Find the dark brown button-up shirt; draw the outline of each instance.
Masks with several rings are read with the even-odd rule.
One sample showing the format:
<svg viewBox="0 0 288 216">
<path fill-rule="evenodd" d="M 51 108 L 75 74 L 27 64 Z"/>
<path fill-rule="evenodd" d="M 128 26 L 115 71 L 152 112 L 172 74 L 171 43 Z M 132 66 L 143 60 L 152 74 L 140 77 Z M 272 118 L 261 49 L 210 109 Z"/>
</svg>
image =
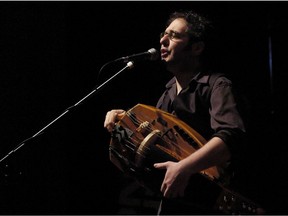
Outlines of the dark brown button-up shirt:
<svg viewBox="0 0 288 216">
<path fill-rule="evenodd" d="M 157 107 L 165 111 L 175 114 L 180 119 L 186 123 L 208 140 L 214 137 L 218 137 L 223 140 L 230 150 L 232 155 L 238 151 L 244 134 L 245 134 L 245 127 L 238 108 L 235 95 L 232 88 L 232 81 L 223 74 L 215 73 L 216 74 L 204 73 L 200 73 L 191 80 L 188 87 L 184 89 L 177 95 L 176 90 L 176 82 L 175 77 L 173 78 L 167 83 L 165 91 L 157 103 Z"/>
</svg>

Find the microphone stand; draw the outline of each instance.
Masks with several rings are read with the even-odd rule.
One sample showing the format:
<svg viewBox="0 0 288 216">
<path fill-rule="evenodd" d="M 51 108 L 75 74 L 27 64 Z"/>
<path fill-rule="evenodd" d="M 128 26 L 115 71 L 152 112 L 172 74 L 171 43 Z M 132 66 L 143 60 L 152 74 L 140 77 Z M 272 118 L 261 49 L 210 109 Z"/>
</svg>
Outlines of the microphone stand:
<svg viewBox="0 0 288 216">
<path fill-rule="evenodd" d="M 117 76 L 126 69 L 129 68 L 129 69 L 133 68 L 134 64 L 132 61 L 129 61 L 124 68 L 123 68 L 115 74 L 98 86 L 97 86 L 88 94 L 76 103 L 73 105 L 69 107 L 61 114 L 32 136 L 30 138 L 26 139 L 19 144 L 12 150 L 7 154 L 0 160 L 0 164 L 7 158 L 18 150 L 22 147 L 29 141 L 33 139 L 41 134 L 48 128 L 52 125 L 58 120 L 65 115 L 73 108 L 75 108 L 89 98 L 95 94 L 103 87 Z"/>
</svg>

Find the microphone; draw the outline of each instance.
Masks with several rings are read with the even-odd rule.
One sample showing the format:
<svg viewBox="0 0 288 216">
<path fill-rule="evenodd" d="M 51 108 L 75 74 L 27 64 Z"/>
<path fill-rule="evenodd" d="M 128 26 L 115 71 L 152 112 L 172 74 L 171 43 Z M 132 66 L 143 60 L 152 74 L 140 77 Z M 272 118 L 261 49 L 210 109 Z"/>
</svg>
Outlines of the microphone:
<svg viewBox="0 0 288 216">
<path fill-rule="evenodd" d="M 136 54 L 135 54 L 128 56 L 119 58 L 114 61 L 118 61 L 123 60 L 125 62 L 134 61 L 149 60 L 153 61 L 158 59 L 159 55 L 158 51 L 154 48 L 149 49 L 148 51 Z"/>
</svg>

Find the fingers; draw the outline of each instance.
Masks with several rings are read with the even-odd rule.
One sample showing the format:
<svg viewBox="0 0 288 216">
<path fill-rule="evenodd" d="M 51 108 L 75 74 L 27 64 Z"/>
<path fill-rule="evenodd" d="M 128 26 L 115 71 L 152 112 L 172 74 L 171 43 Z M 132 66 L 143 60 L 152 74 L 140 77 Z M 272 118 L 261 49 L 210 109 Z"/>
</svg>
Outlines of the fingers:
<svg viewBox="0 0 288 216">
<path fill-rule="evenodd" d="M 165 176 L 165 177 L 162 183 L 160 190 L 163 194 L 164 197 L 170 197 L 171 190 L 169 190 L 170 186 L 170 185 L 171 184 L 167 183 L 166 178 L 167 172 Z M 162 163 L 155 163 L 154 166 L 156 169 L 167 169 L 168 165 L 168 162 L 164 162 Z"/>
<path fill-rule="evenodd" d="M 114 109 L 116 110 L 112 110 L 108 112 L 107 112 L 104 123 L 104 128 L 106 128 L 111 133 L 114 128 L 115 124 L 118 119 L 125 114 L 125 111 L 121 109 Z"/>
<path fill-rule="evenodd" d="M 161 186 L 160 190 L 165 198 L 173 198 L 174 196 L 172 186 L 170 182 L 164 180 Z"/>
<path fill-rule="evenodd" d="M 159 169 L 166 169 L 165 177 L 164 177 L 160 190 L 165 198 L 170 198 L 183 197 L 186 185 L 185 181 L 183 182 L 179 177 L 177 169 L 177 163 L 169 161 L 162 163 L 156 163 L 154 164 L 154 168 Z"/>
<path fill-rule="evenodd" d="M 164 197 L 167 198 L 173 198 L 182 197 L 184 196 L 185 188 L 186 187 L 181 187 L 180 185 L 178 186 L 170 184 L 172 183 L 167 182 L 163 182 L 161 186 L 161 187 L 160 191 L 162 192 Z"/>
<path fill-rule="evenodd" d="M 165 162 L 161 163 L 156 163 L 154 164 L 154 168 L 159 169 L 167 169 L 167 163 L 169 162 Z"/>
</svg>

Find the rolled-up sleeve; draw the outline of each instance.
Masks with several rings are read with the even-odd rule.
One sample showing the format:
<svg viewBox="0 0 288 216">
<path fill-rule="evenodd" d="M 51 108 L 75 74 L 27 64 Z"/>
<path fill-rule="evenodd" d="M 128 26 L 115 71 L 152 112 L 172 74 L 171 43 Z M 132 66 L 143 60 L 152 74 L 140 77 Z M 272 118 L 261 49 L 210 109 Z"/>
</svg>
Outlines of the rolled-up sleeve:
<svg viewBox="0 0 288 216">
<path fill-rule="evenodd" d="M 220 77 L 215 83 L 213 89 L 211 93 L 211 100 L 210 102 L 211 106 L 209 111 L 211 116 L 211 127 L 215 132 L 211 137 L 218 137 L 222 139 L 230 150 L 232 155 L 237 153 L 240 147 L 238 143 L 241 143 L 245 136 L 245 128 L 244 123 L 237 106 L 237 102 L 234 93 L 233 95 L 232 82 L 224 77 Z"/>
</svg>

